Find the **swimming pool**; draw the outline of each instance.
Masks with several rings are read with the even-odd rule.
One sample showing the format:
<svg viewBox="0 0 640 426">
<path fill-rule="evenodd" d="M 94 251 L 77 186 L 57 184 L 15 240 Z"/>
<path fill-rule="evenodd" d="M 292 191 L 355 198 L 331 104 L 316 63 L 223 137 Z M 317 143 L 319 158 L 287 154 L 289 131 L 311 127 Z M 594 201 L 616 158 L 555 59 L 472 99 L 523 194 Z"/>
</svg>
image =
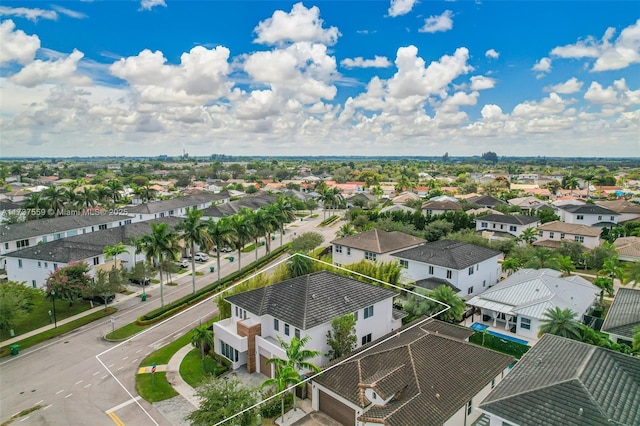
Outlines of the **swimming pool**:
<svg viewBox="0 0 640 426">
<path fill-rule="evenodd" d="M 506 340 L 525 345 L 528 345 L 528 341 L 507 335 L 490 330 L 488 330 L 488 334 L 498 337 L 502 339 Z M 489 326 L 479 323 L 475 322 L 469 327 L 476 331 L 483 331 L 489 327 Z"/>
</svg>

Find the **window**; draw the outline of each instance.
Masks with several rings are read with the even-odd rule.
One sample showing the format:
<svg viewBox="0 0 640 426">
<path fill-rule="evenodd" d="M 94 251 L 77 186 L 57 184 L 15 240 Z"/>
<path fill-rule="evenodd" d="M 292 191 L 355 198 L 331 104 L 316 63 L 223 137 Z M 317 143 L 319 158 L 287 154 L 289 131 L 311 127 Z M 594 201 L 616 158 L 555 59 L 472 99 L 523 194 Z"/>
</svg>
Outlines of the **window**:
<svg viewBox="0 0 640 426">
<path fill-rule="evenodd" d="M 47 242 L 47 236 L 43 236 L 42 238 L 42 242 L 45 243 Z M 8 246 L 7 247 L 8 249 Z"/>
<path fill-rule="evenodd" d="M 602 216 L 600 214 L 598 217 L 599 222 L 600 221 L 602 220 Z"/>
<path fill-rule="evenodd" d="M 365 251 L 365 259 L 367 260 L 376 261 L 376 257 L 377 257 L 376 253 Z"/>
<path fill-rule="evenodd" d="M 38 268 L 42 267 L 41 266 L 41 262 L 39 261 L 36 263 L 38 264 Z"/>
<path fill-rule="evenodd" d="M 610 216 L 610 220 L 613 221 L 614 221 L 615 217 L 614 216 Z"/>
<path fill-rule="evenodd" d="M 513 225 L 511 225 L 509 229 L 511 233 L 512 232 L 517 232 L 517 227 Z"/>
<path fill-rule="evenodd" d="M 130 219 L 126 220 L 124 222 L 125 225 L 128 225 L 132 223 L 132 220 Z"/>
<path fill-rule="evenodd" d="M 48 268 L 48 263 L 46 262 L 44 262 L 44 268 Z"/>
<path fill-rule="evenodd" d="M 53 267 L 54 271 L 57 271 L 58 267 L 59 266 L 55 263 L 53 263 Z"/>
<path fill-rule="evenodd" d="M 94 267 L 95 265 L 99 265 L 100 262 L 99 257 L 94 257 L 93 259 L 93 263 Z"/>
<path fill-rule="evenodd" d="M 300 330 L 296 328 L 294 330 L 294 334 L 296 338 L 300 339 Z"/>
<path fill-rule="evenodd" d="M 165 217 L 165 213 L 163 212 L 160 213 L 160 218 L 161 218 Z"/>
<path fill-rule="evenodd" d="M 472 294 L 473 292 L 473 286 L 472 286 L 468 288 L 468 294 Z"/>
<path fill-rule="evenodd" d="M 35 288 L 37 287 L 36 280 L 32 280 L 32 287 Z"/>
<path fill-rule="evenodd" d="M 553 239 L 555 234 L 554 232 L 550 232 L 549 237 L 551 239 Z"/>
<path fill-rule="evenodd" d="M 472 265 L 468 270 L 468 275 L 473 275 L 474 273 L 474 268 Z"/>
<path fill-rule="evenodd" d="M 347 249 L 346 253 L 349 257 L 351 254 L 351 250 L 348 246 Z"/>
<path fill-rule="evenodd" d="M 239 317 L 239 309 L 236 305 L 235 310 L 235 316 L 238 317 Z"/>
<path fill-rule="evenodd" d="M 560 234 L 560 239 L 564 239 L 565 238 L 565 234 L 563 233 Z"/>
<path fill-rule="evenodd" d="M 500 229 L 504 229 L 504 225 L 502 223 L 500 226 Z"/>
<path fill-rule="evenodd" d="M 495 229 L 496 228 L 496 224 L 494 224 L 496 223 L 492 224 L 492 228 Z"/>
<path fill-rule="evenodd" d="M 356 311 L 353 313 L 355 321 L 357 322 L 358 320 L 358 315 L 359 311 Z"/>
<path fill-rule="evenodd" d="M 408 269 L 408 260 L 404 260 L 402 258 L 399 262 L 399 263 L 401 267 L 406 269 L 407 267 Z"/>
<path fill-rule="evenodd" d="M 492 390 L 495 386 L 495 377 L 491 382 L 491 388 Z"/>
<path fill-rule="evenodd" d="M 7 251 L 9 248 L 9 243 L 5 243 L 4 246 Z"/>
<path fill-rule="evenodd" d="M 584 215 L 577 215 L 576 219 L 579 220 L 584 220 Z"/>
<path fill-rule="evenodd" d="M 452 277 L 452 272 L 451 270 L 447 270 L 447 271 L 446 275 L 447 279 L 451 279 Z"/>
<path fill-rule="evenodd" d="M 30 246 L 29 245 L 29 240 L 27 239 L 23 239 L 25 240 L 20 240 L 16 242 L 16 245 L 17 249 L 18 249 Z"/>
<path fill-rule="evenodd" d="M 472 411 L 472 400 L 470 400 L 469 402 L 468 400 L 467 407 L 467 415 L 470 415 Z"/>
<path fill-rule="evenodd" d="M 100 230 L 106 230 L 107 228 L 107 224 L 101 224 L 103 225 L 99 225 L 98 228 Z"/>
<path fill-rule="evenodd" d="M 530 330 L 531 324 L 531 323 L 530 319 L 526 318 L 521 318 L 520 325 L 522 329 Z"/>
<path fill-rule="evenodd" d="M 287 336 L 291 335 L 290 334 L 290 328 L 289 324 L 285 324 L 284 329 L 286 337 Z"/>
<path fill-rule="evenodd" d="M 169 213 L 170 216 L 173 216 L 174 214 L 174 210 L 170 210 Z"/>
<path fill-rule="evenodd" d="M 335 252 L 338 253 L 342 253 L 342 246 L 340 245 L 335 245 Z"/>
<path fill-rule="evenodd" d="M 433 210 L 429 209 L 427 209 L 426 212 L 427 215 L 431 215 L 433 214 Z"/>
<path fill-rule="evenodd" d="M 22 259 L 18 259 L 18 267 L 21 268 L 23 267 Z"/>
<path fill-rule="evenodd" d="M 434 268 L 433 266 L 429 266 L 428 271 L 429 274 L 433 275 L 434 273 Z"/>
<path fill-rule="evenodd" d="M 575 236 L 574 239 L 576 241 L 582 243 L 584 243 L 584 236 Z"/>
<path fill-rule="evenodd" d="M 275 331 L 279 331 L 279 320 L 274 318 L 274 329 Z"/>
<path fill-rule="evenodd" d="M 221 340 L 220 342 L 221 346 L 220 350 L 222 355 L 233 362 L 237 362 L 238 360 L 238 351 L 228 344 Z"/>
<path fill-rule="evenodd" d="M 364 319 L 366 319 L 373 316 L 374 314 L 374 309 L 373 304 L 372 306 L 366 307 L 364 310 Z"/>
<path fill-rule="evenodd" d="M 370 342 L 372 337 L 371 333 L 370 333 L 367 335 L 363 336 L 361 341 L 362 343 L 362 345 L 364 345 Z"/>
<path fill-rule="evenodd" d="M 481 222 L 481 226 L 482 228 L 486 228 L 488 227 L 488 223 L 486 222 Z"/>
</svg>

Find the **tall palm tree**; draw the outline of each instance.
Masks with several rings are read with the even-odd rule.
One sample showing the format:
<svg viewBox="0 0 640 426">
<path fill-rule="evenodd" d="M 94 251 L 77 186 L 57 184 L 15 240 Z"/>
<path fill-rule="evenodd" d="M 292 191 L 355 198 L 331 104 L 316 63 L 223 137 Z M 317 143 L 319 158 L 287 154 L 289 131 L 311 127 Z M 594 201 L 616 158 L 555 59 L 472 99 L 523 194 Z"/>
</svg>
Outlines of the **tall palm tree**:
<svg viewBox="0 0 640 426">
<path fill-rule="evenodd" d="M 621 265 L 620 267 L 618 256 L 614 256 L 604 260 L 602 268 L 598 273 L 604 275 L 613 279 L 619 279 L 621 283 L 624 283 L 625 277 L 625 272 Z"/>
<path fill-rule="evenodd" d="M 64 200 L 66 201 L 67 205 L 72 205 L 76 203 L 76 201 L 77 197 L 75 192 L 75 188 L 71 186 L 68 186 L 64 191 Z"/>
<path fill-rule="evenodd" d="M 508 275 L 510 275 L 518 270 L 522 267 L 522 263 L 520 259 L 515 257 L 509 257 L 502 262 L 502 270 L 503 272 L 507 272 Z"/>
<path fill-rule="evenodd" d="M 544 318 L 540 320 L 541 325 L 539 329 L 539 336 L 547 333 L 575 340 L 580 340 L 581 335 L 580 330 L 580 324 L 577 320 L 577 313 L 576 313 L 570 309 L 561 309 L 559 306 L 554 308 L 549 308 L 543 315 Z"/>
<path fill-rule="evenodd" d="M 446 311 L 437 316 L 439 320 L 453 323 L 461 320 L 464 312 L 465 304 L 463 300 L 457 294 L 452 288 L 446 285 L 441 285 L 428 294 L 428 296 L 451 307 Z M 443 306 L 432 301 L 434 305 L 434 313 L 441 311 Z"/>
<path fill-rule="evenodd" d="M 345 223 L 347 224 L 342 225 L 336 234 L 337 239 L 338 238 L 343 238 L 348 236 L 355 235 L 357 232 L 351 223 Z"/>
<path fill-rule="evenodd" d="M 313 269 L 313 264 L 312 260 L 298 253 L 296 253 L 286 262 L 286 266 L 292 278 L 293 278 L 311 273 Z"/>
<path fill-rule="evenodd" d="M 49 207 L 47 200 L 43 198 L 40 193 L 32 193 L 28 199 L 24 202 L 24 207 L 27 211 L 27 220 L 37 219 L 42 217 L 46 215 Z"/>
<path fill-rule="evenodd" d="M 115 269 L 117 267 L 118 259 L 118 255 L 126 253 L 128 254 L 130 253 L 126 247 L 122 242 L 119 242 L 113 246 L 105 246 L 103 250 L 104 253 L 107 258 L 114 257 L 114 264 L 113 268 Z"/>
<path fill-rule="evenodd" d="M 193 346 L 201 350 L 201 359 L 204 360 L 205 354 L 205 347 L 212 348 L 214 343 L 213 332 L 211 328 L 205 325 L 203 325 L 193 329 L 192 339 L 191 342 Z"/>
<path fill-rule="evenodd" d="M 50 209 L 54 210 L 54 216 L 57 216 L 59 211 L 63 210 L 65 205 L 66 195 L 64 188 L 54 186 L 50 186 L 42 192 L 43 197 L 47 200 Z"/>
<path fill-rule="evenodd" d="M 640 283 L 640 262 L 629 262 L 625 270 L 626 279 L 626 283 L 633 283 L 633 289 Z"/>
<path fill-rule="evenodd" d="M 146 254 L 146 257 L 149 262 L 157 261 L 159 270 L 160 286 L 161 306 L 164 307 L 163 287 L 163 263 L 165 259 L 175 259 L 180 250 L 178 242 L 178 234 L 174 231 L 169 229 L 168 223 L 151 223 L 151 234 L 146 234 L 141 237 L 141 245 Z"/>
<path fill-rule="evenodd" d="M 247 243 L 253 238 L 255 232 L 251 217 L 252 212 L 248 209 L 243 209 L 235 215 L 231 217 L 231 225 L 235 233 L 235 245 L 238 252 L 238 270 L 241 270 L 241 258 L 242 250 Z M 256 245 L 255 249 L 257 253 L 258 248 Z"/>
<path fill-rule="evenodd" d="M 270 386 L 275 385 L 277 393 L 283 392 L 287 389 L 291 386 L 300 383 L 300 376 L 294 368 L 287 365 L 281 366 L 276 366 L 275 378 L 266 379 L 260 387 L 263 388 Z M 282 393 L 280 397 L 281 401 L 281 417 L 284 423 L 284 408 L 285 394 Z M 266 362 L 268 362 L 276 358 L 272 358 Z"/>
<path fill-rule="evenodd" d="M 526 264 L 527 267 L 530 267 L 535 269 L 539 269 L 547 267 L 552 259 L 553 253 L 551 250 L 545 247 L 535 247 L 534 252 L 533 250 L 533 255 Z"/>
<path fill-rule="evenodd" d="M 283 242 L 284 224 L 292 222 L 296 218 L 294 209 L 292 204 L 290 200 L 284 197 L 279 197 L 276 203 L 270 206 L 269 210 L 278 222 L 280 231 L 280 245 L 282 246 Z"/>
<path fill-rule="evenodd" d="M 520 241 L 524 241 L 525 243 L 529 245 L 536 241 L 537 240 L 538 232 L 535 228 L 531 227 L 524 229 L 519 237 L 518 237 Z"/>
<path fill-rule="evenodd" d="M 221 278 L 220 265 L 221 249 L 232 242 L 234 238 L 234 231 L 228 218 L 223 217 L 217 221 L 213 221 L 213 219 L 209 219 L 206 223 L 208 233 L 211 238 L 212 244 L 216 247 L 217 253 L 217 278 L 219 283 Z"/>
<path fill-rule="evenodd" d="M 112 179 L 108 181 L 107 181 L 105 185 L 106 188 L 108 188 L 111 197 L 114 204 L 116 204 L 122 198 L 120 192 L 118 192 L 124 188 L 122 182 L 116 179 Z"/>
<path fill-rule="evenodd" d="M 78 207 L 86 208 L 90 208 L 96 205 L 97 201 L 97 196 L 98 196 L 97 192 L 93 189 L 86 187 L 84 187 L 82 191 L 76 193 L 76 198 L 75 202 Z"/>
<path fill-rule="evenodd" d="M 570 256 L 562 256 L 560 255 L 555 258 L 555 263 L 559 270 L 563 272 L 564 275 L 569 276 L 575 270 L 575 266 L 572 261 Z"/>
<path fill-rule="evenodd" d="M 257 263 L 258 257 L 258 248 L 259 238 L 264 237 L 267 241 L 268 222 L 267 218 L 268 214 L 265 209 L 259 209 L 251 216 L 251 220 L 254 230 L 255 254 L 256 258 L 255 259 Z"/>
<path fill-rule="evenodd" d="M 191 209 L 187 208 L 185 217 L 175 228 L 180 234 L 180 238 L 188 244 L 189 244 L 191 257 L 192 281 L 192 292 L 195 293 L 195 281 L 196 277 L 195 268 L 195 246 L 204 247 L 206 251 L 212 247 L 212 239 L 208 232 L 208 227 L 206 222 L 202 221 L 203 211 L 196 209 Z"/>
<path fill-rule="evenodd" d="M 614 290 L 614 286 L 613 279 L 609 277 L 596 277 L 592 283 L 601 289 L 600 294 L 600 304 L 603 305 L 603 300 L 605 292 L 610 296 L 613 296 Z"/>
</svg>

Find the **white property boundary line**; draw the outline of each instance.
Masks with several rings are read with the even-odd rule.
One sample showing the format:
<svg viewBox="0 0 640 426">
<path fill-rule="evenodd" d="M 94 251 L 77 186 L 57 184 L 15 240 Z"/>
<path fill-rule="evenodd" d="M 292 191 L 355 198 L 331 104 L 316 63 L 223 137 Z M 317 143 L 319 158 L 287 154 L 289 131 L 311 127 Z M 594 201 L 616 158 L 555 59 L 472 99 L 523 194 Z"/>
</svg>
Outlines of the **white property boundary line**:
<svg viewBox="0 0 640 426">
<path fill-rule="evenodd" d="M 345 359 L 325 369 L 312 377 L 307 378 L 294 385 L 263 400 L 241 411 L 214 425 L 215 426 L 222 425 L 248 411 L 256 408 L 266 402 L 287 392 L 325 372 L 345 363 L 358 356 L 415 327 L 416 327 L 450 309 L 451 306 L 437 300 L 421 294 L 342 267 L 299 253 L 294 253 L 264 269 L 251 275 L 229 287 L 168 318 L 148 328 L 126 340 L 94 356 L 98 361 L 130 397 L 155 425 L 160 426 L 146 409 L 141 405 L 138 398 L 133 396 L 115 375 L 102 361 L 100 357 L 109 352 L 164 324 L 181 315 L 185 314 L 194 309 L 202 304 L 214 299 L 239 285 L 287 261 L 296 256 L 300 256 L 319 263 L 357 275 L 394 288 L 423 298 L 437 303 L 444 306 L 442 310 L 414 324 L 383 340 L 372 345 L 364 350 Z"/>
</svg>

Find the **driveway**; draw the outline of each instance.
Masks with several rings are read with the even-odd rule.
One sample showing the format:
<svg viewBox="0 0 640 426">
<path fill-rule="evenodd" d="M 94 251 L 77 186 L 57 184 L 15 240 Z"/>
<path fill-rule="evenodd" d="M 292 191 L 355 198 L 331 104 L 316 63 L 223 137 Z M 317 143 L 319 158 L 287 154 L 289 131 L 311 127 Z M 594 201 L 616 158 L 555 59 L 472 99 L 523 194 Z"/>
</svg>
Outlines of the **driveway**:
<svg viewBox="0 0 640 426">
<path fill-rule="evenodd" d="M 292 426 L 342 426 L 342 424 L 331 418 L 327 414 L 317 411 L 313 411 L 291 425 Z"/>
</svg>

